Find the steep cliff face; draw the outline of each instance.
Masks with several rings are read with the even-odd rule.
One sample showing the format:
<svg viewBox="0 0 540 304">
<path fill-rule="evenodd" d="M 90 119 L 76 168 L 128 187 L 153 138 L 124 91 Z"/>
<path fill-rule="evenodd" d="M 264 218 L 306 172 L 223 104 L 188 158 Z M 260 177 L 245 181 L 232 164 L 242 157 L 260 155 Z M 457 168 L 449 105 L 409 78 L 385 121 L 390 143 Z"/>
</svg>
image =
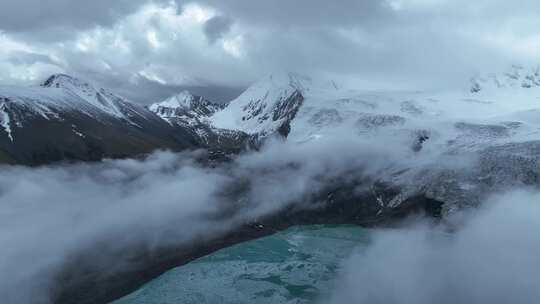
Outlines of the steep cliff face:
<svg viewBox="0 0 540 304">
<path fill-rule="evenodd" d="M 161 102 L 150 105 L 148 109 L 168 123 L 171 127 L 180 131 L 187 130 L 196 139 L 197 143 L 200 147 L 206 148 L 216 153 L 237 153 L 247 148 L 255 142 L 255 138 L 240 130 L 219 129 L 211 124 L 211 116 L 224 109 L 227 105 L 214 103 L 200 96 L 196 96 L 187 91 L 184 91 Z"/>
<path fill-rule="evenodd" d="M 219 128 L 238 130 L 250 134 L 256 134 L 263 137 L 268 136 L 277 132 L 283 136 L 286 137 L 290 131 L 290 123 L 295 118 L 296 114 L 304 102 L 303 92 L 310 79 L 291 73 L 286 74 L 272 75 L 254 84 L 235 100 L 231 101 L 227 107 L 213 115 L 210 119 L 211 124 Z"/>
<path fill-rule="evenodd" d="M 177 122 L 181 120 L 187 121 L 192 120 L 203 120 L 208 117 L 224 108 L 225 105 L 214 103 L 200 96 L 196 96 L 187 91 L 182 91 L 182 92 L 167 99 L 161 102 L 153 104 L 148 107 L 149 110 L 155 113 L 163 119 L 171 123 Z"/>
</svg>

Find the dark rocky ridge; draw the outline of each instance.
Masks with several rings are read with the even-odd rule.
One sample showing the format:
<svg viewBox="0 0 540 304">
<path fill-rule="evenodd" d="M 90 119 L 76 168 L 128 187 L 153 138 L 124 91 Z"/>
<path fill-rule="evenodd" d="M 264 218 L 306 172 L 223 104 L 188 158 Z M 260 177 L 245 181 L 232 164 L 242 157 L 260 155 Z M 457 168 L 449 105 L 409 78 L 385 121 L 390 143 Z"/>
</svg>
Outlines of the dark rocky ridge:
<svg viewBox="0 0 540 304">
<path fill-rule="evenodd" d="M 118 158 L 133 157 L 138 155 L 147 154 L 160 149 L 166 149 L 177 151 L 197 148 L 196 139 L 190 133 L 185 130 L 172 129 L 165 123 L 158 118 L 152 119 L 133 119 L 136 125 L 110 118 L 100 120 L 92 119 L 82 113 L 74 112 L 63 112 L 59 119 L 53 120 L 46 119 L 40 116 L 26 118 L 24 128 L 12 128 L 12 134 L 14 141 L 10 140 L 7 135 L 0 137 L 0 149 L 9 158 L 5 162 L 27 165 L 41 165 L 61 161 L 96 161 L 106 158 Z M 25 115 L 25 108 L 15 104 L 8 104 L 7 108 L 11 117 Z"/>
<path fill-rule="evenodd" d="M 214 127 L 206 121 L 208 117 L 223 109 L 225 105 L 218 105 L 202 97 L 184 92 L 175 97 L 181 96 L 180 106 L 172 107 L 170 101 L 153 105 L 146 108 L 130 102 L 102 88 L 97 88 L 85 81 L 67 75 L 60 74 L 49 77 L 39 88 L 21 88 L 15 92 L 0 88 L 1 121 L 3 128 L 0 128 L 0 163 L 27 165 L 42 165 L 58 162 L 97 161 L 107 158 L 123 158 L 143 156 L 157 150 L 168 150 L 176 152 L 203 148 L 211 151 L 210 155 L 221 158 L 250 149 L 258 149 L 267 137 L 278 136 L 287 137 L 291 129 L 290 124 L 295 117 L 304 100 L 302 93 L 297 90 L 275 104 L 271 111 L 258 119 L 264 121 L 280 122 L 275 129 L 254 134 L 249 134 L 239 130 L 231 130 Z"/>
<path fill-rule="evenodd" d="M 241 132 L 225 130 L 221 131 L 215 130 L 200 122 L 196 124 L 184 123 L 189 117 L 181 118 L 176 124 L 169 123 L 148 109 L 128 101 L 104 89 L 98 89 L 83 81 L 66 75 L 53 75 L 44 82 L 40 88 L 21 88 L 15 91 L 0 89 L 0 99 L 3 128 L 0 128 L 0 163 L 27 165 L 42 165 L 56 162 L 97 161 L 107 158 L 123 158 L 143 156 L 158 150 L 168 150 L 176 152 L 204 148 L 213 151 L 212 155 L 225 155 L 242 151 L 249 143 L 250 137 Z M 213 105 L 207 102 L 204 104 L 196 103 L 191 112 L 187 111 L 182 114 L 196 113 L 211 114 L 206 110 Z"/>
</svg>

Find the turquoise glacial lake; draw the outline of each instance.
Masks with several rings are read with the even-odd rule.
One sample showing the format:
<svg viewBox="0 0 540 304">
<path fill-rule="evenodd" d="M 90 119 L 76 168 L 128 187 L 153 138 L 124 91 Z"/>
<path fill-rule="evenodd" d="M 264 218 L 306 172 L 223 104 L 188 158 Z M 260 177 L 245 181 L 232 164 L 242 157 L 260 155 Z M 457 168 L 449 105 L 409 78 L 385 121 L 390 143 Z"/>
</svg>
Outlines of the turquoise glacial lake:
<svg viewBox="0 0 540 304">
<path fill-rule="evenodd" d="M 356 250 L 361 250 L 369 244 L 369 230 L 354 226 L 320 226 L 296 227 L 270 236 L 229 247 L 180 267 L 171 270 L 131 294 L 112 303 L 117 304 L 183 304 L 228 303 L 232 304 L 253 303 L 316 303 L 330 293 L 339 275 L 341 264 Z"/>
</svg>

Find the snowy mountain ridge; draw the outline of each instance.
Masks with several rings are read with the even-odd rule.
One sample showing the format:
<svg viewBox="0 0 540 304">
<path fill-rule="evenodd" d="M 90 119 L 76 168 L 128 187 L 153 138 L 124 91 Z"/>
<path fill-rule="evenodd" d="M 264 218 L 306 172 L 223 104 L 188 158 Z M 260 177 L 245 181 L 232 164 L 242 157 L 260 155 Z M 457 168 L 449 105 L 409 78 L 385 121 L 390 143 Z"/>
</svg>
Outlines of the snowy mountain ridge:
<svg viewBox="0 0 540 304">
<path fill-rule="evenodd" d="M 429 198 L 444 202 L 446 212 L 478 202 L 483 194 L 512 185 L 534 183 L 536 175 L 540 176 L 540 154 L 540 120 L 537 115 L 540 111 L 540 91 L 530 90 L 528 86 L 518 85 L 515 78 L 533 81 L 531 74 L 519 72 L 520 78 L 515 74 L 505 75 L 510 80 L 507 85 L 478 91 L 377 92 L 366 90 L 344 90 L 329 86 L 323 86 L 309 78 L 298 78 L 296 74 L 284 74 L 280 77 L 269 76 L 256 83 L 226 107 L 209 118 L 210 126 L 266 137 L 272 134 L 279 133 L 292 143 L 301 144 L 312 141 L 339 138 L 362 141 L 374 146 L 380 145 L 391 151 L 396 150 L 396 162 L 392 169 L 376 178 L 386 183 L 400 186 L 402 191 L 399 195 L 381 204 L 382 208 L 395 208 L 409 197 L 422 193 L 427 194 Z M 455 168 L 440 166 L 450 155 L 459 156 L 457 162 L 467 161 Z"/>
<path fill-rule="evenodd" d="M 312 83 L 311 78 L 292 73 L 284 73 L 269 76 L 257 82 L 250 87 L 236 99 L 230 102 L 228 106 L 211 117 L 211 123 L 216 127 L 224 129 L 232 129 L 241 131 L 250 134 L 261 134 L 268 135 L 275 132 L 279 132 L 288 135 L 287 126 L 294 116 L 302 104 L 304 99 L 303 95 L 310 90 Z"/>
<path fill-rule="evenodd" d="M 200 96 L 196 96 L 187 91 L 183 91 L 161 102 L 155 103 L 149 106 L 148 109 L 170 123 L 175 119 L 179 117 L 185 117 L 185 119 L 197 119 L 201 120 L 213 114 L 222 109 L 223 109 L 224 105 L 220 105 L 212 102 Z"/>
<path fill-rule="evenodd" d="M 471 78 L 471 86 L 470 91 L 473 93 L 477 93 L 483 90 L 498 89 L 526 88 L 527 89 L 540 87 L 540 66 L 531 67 L 527 68 L 521 65 L 513 65 L 502 73 L 492 73 L 485 75 L 481 75 Z"/>
<path fill-rule="evenodd" d="M 42 88 L 61 89 L 70 97 L 77 97 L 81 99 L 78 101 L 83 101 L 108 114 L 116 117 L 130 120 L 126 113 L 122 112 L 122 108 L 128 101 L 121 97 L 103 88 L 97 88 L 88 82 L 79 79 L 65 74 L 55 74 L 48 78 L 41 86 Z M 72 102 L 77 99 L 78 98 L 73 98 Z"/>
<path fill-rule="evenodd" d="M 63 112 L 78 112 L 95 119 L 102 120 L 109 118 L 120 119 L 128 123 L 135 124 L 135 118 L 148 118 L 148 113 L 143 107 L 129 101 L 103 88 L 97 88 L 89 83 L 64 74 L 56 74 L 49 77 L 40 87 L 20 87 L 0 86 L 0 99 L 4 113 L 14 106 L 24 108 L 24 113 L 10 113 L 10 122 L 3 118 L 3 125 L 8 124 L 22 127 L 27 119 L 33 116 L 40 116 L 49 120 L 58 120 Z"/>
<path fill-rule="evenodd" d="M 179 128 L 187 130 L 195 137 L 201 146 L 210 149 L 217 147 L 236 151 L 244 147 L 244 142 L 248 140 L 248 135 L 242 131 L 236 130 L 228 130 L 217 128 L 210 123 L 210 117 L 223 109 L 227 105 L 214 103 L 201 96 L 194 95 L 188 91 L 183 91 L 160 102 L 152 104 L 147 108 L 169 124 L 172 128 Z"/>
<path fill-rule="evenodd" d="M 68 159 L 83 160 L 97 160 L 103 157 L 118 157 L 150 152 L 156 149 L 169 149 L 178 150 L 192 146 L 196 140 L 184 129 L 172 130 L 170 126 L 159 117 L 142 106 L 131 102 L 103 88 L 99 88 L 88 82 L 63 74 L 56 74 L 48 78 L 41 86 L 29 87 L 0 86 L 0 162 L 39 164 Z"/>
</svg>

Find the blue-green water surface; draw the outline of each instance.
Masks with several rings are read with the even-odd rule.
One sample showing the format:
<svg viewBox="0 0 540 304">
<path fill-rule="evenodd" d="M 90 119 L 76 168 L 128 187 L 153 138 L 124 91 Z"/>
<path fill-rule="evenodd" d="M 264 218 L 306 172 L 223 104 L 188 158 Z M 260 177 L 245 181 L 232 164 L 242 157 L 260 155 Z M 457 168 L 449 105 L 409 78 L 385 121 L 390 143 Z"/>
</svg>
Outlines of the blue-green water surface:
<svg viewBox="0 0 540 304">
<path fill-rule="evenodd" d="M 184 304 L 227 303 L 233 304 L 252 303 L 312 303 L 329 293 L 339 271 L 340 263 L 356 249 L 360 249 L 366 246 L 369 240 L 367 230 L 354 226 L 306 226 L 292 228 L 274 235 L 243 243 L 221 250 L 183 266 L 171 270 L 145 285 L 134 293 L 114 302 L 114 304 Z"/>
</svg>

